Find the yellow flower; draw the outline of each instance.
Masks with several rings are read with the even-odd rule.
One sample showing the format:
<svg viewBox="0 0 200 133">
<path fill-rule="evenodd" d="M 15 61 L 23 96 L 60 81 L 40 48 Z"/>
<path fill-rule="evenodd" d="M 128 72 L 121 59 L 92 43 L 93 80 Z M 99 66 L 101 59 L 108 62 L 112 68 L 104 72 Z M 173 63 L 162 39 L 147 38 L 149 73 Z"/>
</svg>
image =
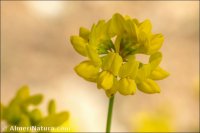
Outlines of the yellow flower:
<svg viewBox="0 0 200 133">
<path fill-rule="evenodd" d="M 150 20 L 145 20 L 141 22 L 128 16 L 124 17 L 116 12 L 109 21 L 101 20 L 96 24 L 94 24 L 90 30 L 85 28 L 81 27 L 79 31 L 79 36 L 71 36 L 71 42 L 75 50 L 80 54 L 84 56 L 87 56 L 87 60 L 82 62 L 77 66 L 75 68 L 76 73 L 80 76 L 89 81 L 96 82 L 98 88 L 103 88 L 108 98 L 118 92 L 123 95 L 130 95 L 134 94 L 137 88 L 143 92 L 148 93 L 156 93 L 160 92 L 160 88 L 154 80 L 160 80 L 166 78 L 170 74 L 163 69 L 159 65 L 162 59 L 162 54 L 159 50 L 163 44 L 164 38 L 162 34 L 152 34 L 152 26 Z M 149 56 L 149 62 L 145 64 L 138 60 L 136 58 L 138 54 L 144 54 Z"/>
<path fill-rule="evenodd" d="M 119 80 L 118 85 L 118 90 L 120 94 L 125 95 L 133 95 L 135 93 L 136 89 L 136 85 L 135 81 L 129 78 L 123 78 Z"/>
<path fill-rule="evenodd" d="M 142 92 L 149 93 L 159 93 L 160 92 L 160 88 L 157 84 L 156 82 L 151 79 L 145 79 L 147 80 L 140 82 L 142 83 L 137 84 L 138 89 L 142 91 Z"/>
<path fill-rule="evenodd" d="M 84 61 L 82 62 L 74 68 L 77 74 L 83 78 L 87 80 L 92 82 L 96 82 L 99 72 L 99 67 L 95 66 L 91 61 Z"/>
<path fill-rule="evenodd" d="M 114 75 L 107 71 L 102 71 L 104 72 L 101 72 L 98 78 L 97 84 L 98 88 L 104 88 L 102 89 L 107 90 L 111 89 L 112 85 L 113 86 L 114 79 Z"/>
</svg>

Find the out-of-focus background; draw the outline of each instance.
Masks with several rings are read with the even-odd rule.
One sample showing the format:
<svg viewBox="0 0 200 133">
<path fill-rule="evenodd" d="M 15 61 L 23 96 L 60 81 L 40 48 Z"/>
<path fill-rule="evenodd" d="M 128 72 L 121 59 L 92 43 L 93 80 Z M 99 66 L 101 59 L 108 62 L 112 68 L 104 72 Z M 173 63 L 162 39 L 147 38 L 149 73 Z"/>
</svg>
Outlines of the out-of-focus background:
<svg viewBox="0 0 200 133">
<path fill-rule="evenodd" d="M 10 1 L 1 1 L 1 102 L 7 104 L 15 94 L 19 87 L 23 85 L 29 85 L 32 93 L 41 93 L 45 95 L 44 106 L 41 107 L 45 113 L 45 105 L 49 99 L 54 98 L 57 102 L 58 110 L 66 110 L 70 111 L 72 124 L 73 123 L 78 131 L 92 132 L 97 131 L 104 131 L 106 123 L 108 99 L 102 90 L 98 90 L 95 84 L 88 82 L 77 76 L 73 69 L 83 58 L 75 52 L 70 43 L 70 35 L 78 34 L 80 25 L 89 28 L 100 19 L 104 19 L 108 20 L 116 12 L 136 18 L 142 21 L 147 18 L 151 20 L 153 27 L 153 32 L 158 33 L 163 33 L 165 37 L 165 41 L 161 50 L 164 56 L 161 66 L 172 74 L 168 78 L 159 82 L 161 89 L 161 93 L 150 95 L 138 91 L 134 96 L 124 96 L 117 94 L 115 99 L 113 116 L 112 131 L 143 131 L 151 129 L 153 131 L 175 131 L 179 132 L 186 131 L 199 131 L 199 5 L 198 1 L 153 1 L 149 2 L 129 1 L 118 2 L 110 1 L 109 2 L 103 1 L 89 1 L 85 2 L 75 1 L 20 1 L 16 2 Z"/>
</svg>

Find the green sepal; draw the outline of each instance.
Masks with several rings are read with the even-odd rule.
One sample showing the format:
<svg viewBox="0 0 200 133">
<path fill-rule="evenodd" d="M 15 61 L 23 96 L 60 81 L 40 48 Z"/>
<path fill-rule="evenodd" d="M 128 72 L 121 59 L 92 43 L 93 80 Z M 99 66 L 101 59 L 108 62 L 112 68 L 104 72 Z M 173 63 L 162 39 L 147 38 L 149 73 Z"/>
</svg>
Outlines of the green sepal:
<svg viewBox="0 0 200 133">
<path fill-rule="evenodd" d="M 107 41 L 102 41 L 99 45 L 97 49 L 98 50 L 98 54 L 106 54 L 109 52 L 107 51 L 111 51 L 113 49 L 114 50 L 115 49 L 114 46 L 113 42 L 110 40 L 105 40 Z"/>
</svg>

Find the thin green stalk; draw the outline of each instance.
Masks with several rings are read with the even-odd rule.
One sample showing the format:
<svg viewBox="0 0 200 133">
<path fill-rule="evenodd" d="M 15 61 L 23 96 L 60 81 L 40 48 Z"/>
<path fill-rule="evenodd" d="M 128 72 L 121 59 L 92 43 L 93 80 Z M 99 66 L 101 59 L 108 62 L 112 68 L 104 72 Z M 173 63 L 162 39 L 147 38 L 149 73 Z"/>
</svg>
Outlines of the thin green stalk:
<svg viewBox="0 0 200 133">
<path fill-rule="evenodd" d="M 112 113 L 114 100 L 114 96 L 112 96 L 109 101 L 108 112 L 107 119 L 106 132 L 106 133 L 110 133 L 111 125 L 112 117 Z"/>
</svg>

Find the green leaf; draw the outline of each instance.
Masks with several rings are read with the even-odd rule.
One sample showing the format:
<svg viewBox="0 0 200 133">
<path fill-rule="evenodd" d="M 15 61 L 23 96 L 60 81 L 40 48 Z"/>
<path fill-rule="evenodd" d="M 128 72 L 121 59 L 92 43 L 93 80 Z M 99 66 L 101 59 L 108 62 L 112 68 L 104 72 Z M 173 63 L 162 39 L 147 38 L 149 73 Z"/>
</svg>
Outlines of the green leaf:
<svg viewBox="0 0 200 133">
<path fill-rule="evenodd" d="M 54 114 L 55 114 L 56 110 L 56 104 L 54 100 L 51 100 L 49 103 L 48 107 L 48 111 L 49 115 Z"/>
<path fill-rule="evenodd" d="M 99 70 L 100 68 L 96 66 L 90 61 L 84 61 L 82 62 L 74 68 L 74 69 L 78 75 L 87 80 L 92 82 L 96 82 L 99 72 Z"/>
<path fill-rule="evenodd" d="M 156 93 L 160 93 L 160 88 L 156 82 L 151 79 L 145 79 L 147 80 L 143 81 L 142 82 L 137 84 L 137 88 L 141 91 L 145 93 L 151 94 Z"/>
<path fill-rule="evenodd" d="M 84 56 L 87 56 L 86 47 L 85 49 L 86 45 L 88 45 L 88 42 L 84 39 L 82 37 L 76 36 L 71 36 L 70 39 L 72 45 L 75 50 L 80 54 Z"/>
<path fill-rule="evenodd" d="M 160 67 L 156 67 L 158 68 L 154 69 L 154 71 L 152 71 L 151 75 L 150 73 L 150 78 L 154 80 L 161 80 L 169 76 L 169 73 L 161 68 Z"/>
<path fill-rule="evenodd" d="M 153 54 L 152 54 L 149 59 L 149 62 L 151 66 L 152 70 L 154 70 L 160 63 L 162 59 L 162 53 L 161 52 L 157 52 Z"/>
<path fill-rule="evenodd" d="M 66 121 L 67 121 L 69 117 L 69 113 L 67 112 L 60 112 L 62 113 L 53 114 L 46 117 L 38 124 L 38 126 L 51 127 L 56 127 L 61 125 Z"/>
</svg>

